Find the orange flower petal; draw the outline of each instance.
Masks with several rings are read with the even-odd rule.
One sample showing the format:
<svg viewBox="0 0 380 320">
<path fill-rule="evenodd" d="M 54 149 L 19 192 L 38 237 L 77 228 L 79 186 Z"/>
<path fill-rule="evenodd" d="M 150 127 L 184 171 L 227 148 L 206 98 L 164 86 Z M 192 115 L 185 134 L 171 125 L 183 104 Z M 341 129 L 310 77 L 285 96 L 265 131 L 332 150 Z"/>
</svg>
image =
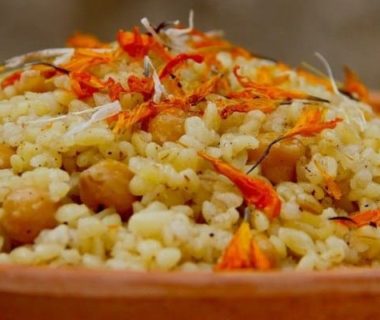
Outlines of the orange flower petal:
<svg viewBox="0 0 380 320">
<path fill-rule="evenodd" d="M 263 271 L 269 270 L 273 268 L 272 262 L 270 260 L 267 256 L 261 249 L 255 240 L 251 240 L 251 248 L 253 264 L 255 267 L 255 269 Z"/>
<path fill-rule="evenodd" d="M 254 269 L 262 271 L 265 271 L 273 268 L 271 261 L 258 245 L 256 241 L 252 237 L 251 231 L 247 221 L 243 221 L 238 229 L 225 249 L 219 261 L 215 267 L 215 271 L 241 270 L 242 269 Z"/>
<path fill-rule="evenodd" d="M 370 210 L 368 211 L 360 212 L 355 214 L 352 216 L 350 216 L 353 221 L 359 226 L 361 226 L 369 224 L 374 223 L 379 226 L 380 222 L 380 210 Z"/>
<path fill-rule="evenodd" d="M 280 75 L 276 74 L 276 71 L 280 70 L 282 71 L 286 71 L 291 69 L 286 65 L 282 63 L 278 63 L 274 65 L 265 65 L 258 68 L 256 74 L 256 79 L 257 83 L 272 86 L 277 86 L 289 81 L 289 76 L 288 74 L 284 74 Z"/>
<path fill-rule="evenodd" d="M 342 192 L 339 186 L 335 181 L 325 170 L 321 165 L 320 163 L 316 161 L 315 163 L 322 175 L 326 185 L 326 189 L 327 193 L 335 199 L 337 200 L 341 199 L 342 195 Z"/>
<path fill-rule="evenodd" d="M 296 99 L 309 99 L 312 97 L 309 95 L 301 92 L 291 91 L 287 91 L 276 87 L 272 85 L 268 85 L 257 83 L 253 81 L 246 77 L 242 76 L 238 73 L 240 66 L 234 66 L 233 72 L 235 76 L 241 85 L 246 89 L 246 93 L 250 92 L 249 93 L 254 96 L 266 98 L 271 99 L 285 100 Z"/>
<path fill-rule="evenodd" d="M 119 133 L 123 130 L 127 129 L 133 126 L 133 125 L 154 115 L 155 111 L 154 107 L 150 104 L 143 103 L 137 107 L 129 111 L 125 111 L 120 113 L 117 117 L 116 123 L 113 129 L 114 134 L 115 133 Z"/>
<path fill-rule="evenodd" d="M 192 60 L 198 63 L 204 62 L 203 61 L 203 56 L 198 54 L 187 54 L 183 53 L 185 54 L 179 54 L 169 61 L 164 67 L 161 71 L 159 75 L 160 79 L 162 79 L 166 77 L 170 74 L 183 63 L 188 60 Z"/>
<path fill-rule="evenodd" d="M 368 89 L 359 78 L 351 69 L 346 66 L 344 69 L 345 77 L 344 85 L 343 89 L 348 92 L 354 96 L 367 103 L 369 100 L 369 91 Z"/>
<path fill-rule="evenodd" d="M 319 133 L 325 129 L 331 129 L 335 128 L 338 123 L 343 120 L 339 118 L 329 121 L 325 121 L 321 118 L 323 118 L 323 111 L 319 108 L 311 107 L 304 110 L 299 119 L 296 123 L 295 126 L 284 135 L 283 138 L 289 138 L 298 135 L 310 137 L 315 135 Z"/>
<path fill-rule="evenodd" d="M 72 89 L 79 99 L 82 99 L 90 97 L 96 92 L 104 88 L 104 85 L 98 78 L 87 72 L 71 72 L 70 77 Z"/>
<path fill-rule="evenodd" d="M 238 187 L 247 203 L 253 205 L 258 209 L 262 209 L 269 218 L 275 218 L 280 214 L 281 206 L 281 202 L 276 192 L 270 184 L 262 180 L 256 179 L 251 177 L 228 164 L 223 161 L 213 157 L 201 151 L 198 154 L 205 159 L 211 162 L 216 170 L 228 178 Z"/>
<path fill-rule="evenodd" d="M 340 223 L 349 227 L 360 227 L 365 225 L 369 225 L 373 224 L 377 226 L 380 226 L 380 210 L 378 209 L 376 210 L 370 210 L 361 212 L 357 212 L 352 214 L 348 217 L 338 217 L 332 219 L 336 220 Z"/>
<path fill-rule="evenodd" d="M 135 27 L 132 32 L 120 30 L 117 35 L 117 40 L 120 46 L 130 57 L 135 58 L 142 58 L 147 55 L 153 43 L 153 41 L 151 37 L 147 35 L 141 33 L 138 27 Z"/>
<path fill-rule="evenodd" d="M 219 262 L 218 263 L 215 268 L 216 271 L 229 270 L 244 269 L 253 267 L 252 263 L 251 252 L 251 240 L 252 238 L 249 224 L 244 220 L 224 251 Z"/>
<path fill-rule="evenodd" d="M 204 99 L 206 96 L 214 91 L 218 81 L 220 80 L 220 76 L 217 76 L 210 79 L 197 88 L 189 95 L 188 95 L 186 99 L 189 104 L 196 104 Z"/>
<path fill-rule="evenodd" d="M 62 64 L 61 67 L 67 70 L 79 72 L 84 71 L 93 66 L 101 64 L 109 63 L 113 60 L 114 56 L 110 53 L 104 53 L 96 52 L 90 49 L 76 49 L 72 57 L 69 62 Z"/>
<path fill-rule="evenodd" d="M 242 112 L 246 113 L 253 110 L 259 110 L 265 113 L 267 113 L 271 112 L 276 109 L 276 108 L 279 104 L 279 102 L 277 101 L 263 98 L 260 98 L 256 99 L 246 99 L 241 101 L 243 102 L 224 107 L 221 112 L 221 117 L 224 119 L 230 116 L 232 113 L 237 112 Z"/>
<path fill-rule="evenodd" d="M 118 100 L 120 96 L 121 93 L 126 92 L 127 92 L 127 90 L 123 88 L 123 87 L 120 83 L 115 81 L 113 78 L 109 78 L 105 83 L 104 85 L 107 87 L 108 91 L 108 93 L 112 101 Z"/>
<path fill-rule="evenodd" d="M 145 100 L 146 100 L 150 99 L 153 94 L 154 87 L 153 82 L 151 78 L 139 78 L 135 75 L 131 75 L 128 79 L 128 85 L 131 92 L 134 92 L 142 94 Z"/>
<path fill-rule="evenodd" d="M 16 82 L 20 80 L 22 73 L 22 71 L 16 71 L 8 76 L 2 80 L 1 84 L 0 84 L 2 89 L 3 89 L 8 86 L 12 85 Z"/>
</svg>

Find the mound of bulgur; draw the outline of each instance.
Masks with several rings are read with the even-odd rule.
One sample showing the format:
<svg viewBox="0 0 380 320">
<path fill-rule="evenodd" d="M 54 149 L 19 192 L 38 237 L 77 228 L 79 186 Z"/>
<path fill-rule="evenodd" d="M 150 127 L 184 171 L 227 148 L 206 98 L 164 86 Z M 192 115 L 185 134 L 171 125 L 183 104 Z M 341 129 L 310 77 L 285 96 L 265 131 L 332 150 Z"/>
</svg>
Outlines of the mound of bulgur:
<svg viewBox="0 0 380 320">
<path fill-rule="evenodd" d="M 334 80 L 257 56 L 228 42 L 214 33 L 203 33 L 190 26 L 167 23 L 154 27 L 144 18 L 145 34 L 136 27 L 131 31 L 119 31 L 115 43 L 104 43 L 89 35 L 78 34 L 67 41 L 73 48 L 43 50 L 5 61 L 0 96 L 0 264 L 102 267 L 133 270 L 222 270 L 245 269 L 259 270 L 276 269 L 321 270 L 344 266 L 377 266 L 380 260 L 380 231 L 376 228 L 380 194 L 380 120 L 367 103 L 367 90 L 349 70 L 345 83 L 336 85 Z M 309 135 L 299 134 L 278 142 L 269 150 L 268 145 L 299 124 L 305 113 L 313 108 L 319 109 L 322 123 L 334 121 L 334 125 L 316 131 Z M 255 186 L 266 187 L 254 201 L 230 175 L 241 174 L 241 179 L 256 191 Z M 279 199 L 278 208 L 269 215 L 262 198 Z M 214 164 L 219 158 L 222 170 Z M 256 162 L 268 150 L 261 163 Z"/>
</svg>

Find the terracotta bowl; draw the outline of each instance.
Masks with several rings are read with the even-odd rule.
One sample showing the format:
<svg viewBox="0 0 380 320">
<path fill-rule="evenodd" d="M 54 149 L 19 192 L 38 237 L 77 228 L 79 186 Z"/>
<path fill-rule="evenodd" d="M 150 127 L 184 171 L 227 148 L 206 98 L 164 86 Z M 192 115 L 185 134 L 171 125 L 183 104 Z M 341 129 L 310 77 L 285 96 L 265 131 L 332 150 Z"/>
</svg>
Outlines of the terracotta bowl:
<svg viewBox="0 0 380 320">
<path fill-rule="evenodd" d="M 120 319 L 169 320 L 205 319 L 210 320 L 243 319 L 261 320 L 272 319 L 335 319 L 380 319 L 380 270 L 366 269 L 348 269 L 335 271 L 302 273 L 298 272 L 242 273 L 215 274 L 193 273 L 138 273 L 118 271 L 73 269 L 54 269 L 39 267 L 0 266 L 0 320 L 26 319 L 31 320 L 48 320 L 75 319 L 97 320 L 103 319 L 116 320 Z M 371 93 L 372 104 L 380 110 L 380 93 Z"/>
<path fill-rule="evenodd" d="M 190 273 L 139 273 L 116 271 L 97 271 L 78 269 L 51 269 L 31 267 L 1 267 L 0 272 L 0 320 L 18 319 L 39 320 L 84 319 L 88 320 L 103 319 L 117 320 L 126 319 L 170 319 L 207 319 L 211 320 L 242 319 L 335 319 L 380 319 L 380 270 L 355 269 L 339 271 L 300 273 L 295 272 L 212 274 Z"/>
</svg>

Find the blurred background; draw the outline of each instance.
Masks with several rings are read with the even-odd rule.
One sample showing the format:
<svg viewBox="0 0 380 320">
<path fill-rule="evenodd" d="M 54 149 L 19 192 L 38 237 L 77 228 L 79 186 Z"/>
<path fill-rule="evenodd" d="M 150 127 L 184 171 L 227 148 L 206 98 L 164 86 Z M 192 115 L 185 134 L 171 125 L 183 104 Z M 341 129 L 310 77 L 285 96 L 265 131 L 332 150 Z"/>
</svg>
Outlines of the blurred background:
<svg viewBox="0 0 380 320">
<path fill-rule="evenodd" d="M 188 1 L 170 0 L 26 0 L 0 0 L 0 60 L 22 53 L 38 49 L 63 46 L 66 38 L 75 31 L 83 31 L 96 34 L 104 40 L 113 40 L 118 29 L 138 25 L 141 17 L 147 16 L 153 24 L 166 20 L 179 19 L 187 24 L 188 11 L 192 8 L 195 12 L 195 26 L 204 30 L 224 30 L 227 38 L 249 49 L 253 52 L 279 59 L 295 66 L 304 61 L 321 68 L 320 63 L 314 56 L 315 51 L 322 53 L 328 60 L 333 68 L 337 78 L 341 77 L 341 67 L 346 64 L 356 71 L 370 87 L 380 88 L 380 1 L 376 0 L 228 0 L 221 1 L 211 0 L 194 0 Z"/>
</svg>

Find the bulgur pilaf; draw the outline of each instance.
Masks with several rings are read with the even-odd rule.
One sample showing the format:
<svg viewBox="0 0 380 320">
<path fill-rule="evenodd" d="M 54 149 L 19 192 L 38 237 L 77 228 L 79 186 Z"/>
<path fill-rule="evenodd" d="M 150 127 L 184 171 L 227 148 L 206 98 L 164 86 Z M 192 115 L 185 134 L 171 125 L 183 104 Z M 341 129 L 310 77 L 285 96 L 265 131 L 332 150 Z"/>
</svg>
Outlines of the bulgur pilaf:
<svg viewBox="0 0 380 320">
<path fill-rule="evenodd" d="M 147 18 L 142 19 L 142 28 L 117 32 L 117 42 L 105 43 L 88 34 L 76 34 L 68 40 L 68 48 L 50 49 L 34 52 L 7 60 L 3 65 L 0 97 L 0 264 L 101 267 L 134 270 L 224 271 L 233 270 L 321 270 L 347 266 L 379 266 L 380 259 L 380 189 L 380 119 L 368 104 L 368 91 L 353 72 L 347 68 L 345 82 L 336 84 L 327 64 L 328 77 L 302 68 L 293 69 L 285 64 L 258 56 L 232 44 L 214 32 L 204 33 L 194 28 L 191 14 L 188 27 L 169 21 L 153 26 Z"/>
</svg>

